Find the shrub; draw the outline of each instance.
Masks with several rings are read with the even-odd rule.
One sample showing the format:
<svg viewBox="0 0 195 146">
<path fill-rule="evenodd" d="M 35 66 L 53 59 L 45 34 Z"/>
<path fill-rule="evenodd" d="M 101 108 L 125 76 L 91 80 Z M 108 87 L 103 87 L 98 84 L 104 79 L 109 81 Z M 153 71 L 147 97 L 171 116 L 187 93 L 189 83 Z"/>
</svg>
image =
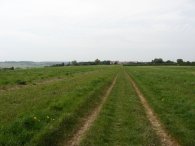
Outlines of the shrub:
<svg viewBox="0 0 195 146">
<path fill-rule="evenodd" d="M 28 83 L 24 80 L 18 80 L 15 82 L 19 85 L 26 85 Z"/>
</svg>

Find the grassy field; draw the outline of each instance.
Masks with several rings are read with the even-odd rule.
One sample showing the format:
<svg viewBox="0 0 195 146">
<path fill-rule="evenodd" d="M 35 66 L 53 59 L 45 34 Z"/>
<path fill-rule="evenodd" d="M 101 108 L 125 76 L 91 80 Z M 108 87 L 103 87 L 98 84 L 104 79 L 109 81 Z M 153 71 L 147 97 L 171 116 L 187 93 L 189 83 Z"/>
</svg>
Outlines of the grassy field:
<svg viewBox="0 0 195 146">
<path fill-rule="evenodd" d="M 94 69 L 94 67 L 87 67 L 56 68 L 56 73 L 53 68 L 42 69 L 47 74 L 46 70 L 53 70 L 50 72 L 56 76 L 63 76 L 63 68 L 65 76 L 67 72 L 74 72 L 73 76 L 57 81 L 53 82 L 49 82 L 46 84 L 36 84 L 32 86 L 28 86 L 23 88 L 16 88 L 15 90 L 1 91 L 0 96 L 0 145 L 12 145 L 16 146 L 27 145 L 47 145 L 51 144 L 55 145 L 60 136 L 65 132 L 65 136 L 62 138 L 67 138 L 71 133 L 79 122 L 80 118 L 87 114 L 93 106 L 99 102 L 101 95 L 107 87 L 111 82 L 116 73 L 118 67 L 103 67 L 99 66 Z M 31 72 L 32 76 L 37 76 L 33 74 L 34 68 L 29 70 L 18 70 L 19 74 L 24 74 L 27 72 Z M 15 76 L 14 73 L 9 73 L 13 75 L 11 77 L 17 76 L 17 72 Z M 27 77 L 29 75 L 24 75 Z"/>
<path fill-rule="evenodd" d="M 87 134 L 80 145 L 85 146 L 125 146 L 146 145 L 160 145 L 159 141 L 152 128 L 146 116 L 143 108 L 135 92 L 132 87 L 126 74 L 122 70 L 118 76 L 116 83 L 111 93 L 98 118 Z"/>
<path fill-rule="evenodd" d="M 195 144 L 195 67 L 126 67 L 126 69 L 133 78 L 135 80 L 146 97 L 149 103 L 156 113 L 165 127 L 181 144 L 181 145 L 192 146 Z"/>
<path fill-rule="evenodd" d="M 0 89 L 5 88 L 9 85 L 8 89 L 10 86 L 17 85 L 23 85 L 36 83 L 38 81 L 42 81 L 54 78 L 64 78 L 72 76 L 75 74 L 97 70 L 97 68 L 91 66 L 89 67 L 77 67 L 72 66 L 68 67 L 51 67 L 39 68 L 25 69 L 7 70 L 0 70 Z"/>
<path fill-rule="evenodd" d="M 96 145 L 157 145 L 161 145 L 159 139 L 148 120 L 144 109 L 129 80 L 128 75 L 132 77 L 137 84 L 165 128 L 181 145 L 188 146 L 193 146 L 195 142 L 195 67 L 166 67 L 160 66 L 150 67 L 96 66 L 73 66 L 69 67 L 54 67 L 27 69 L 9 70 L 0 70 L 0 146 L 35 146 L 59 145 L 71 139 L 95 108 L 101 103 L 103 97 L 111 85 L 114 78 L 118 73 L 118 77 L 115 85 L 95 122 L 86 134 L 84 138 L 81 142 L 81 146 Z"/>
</svg>

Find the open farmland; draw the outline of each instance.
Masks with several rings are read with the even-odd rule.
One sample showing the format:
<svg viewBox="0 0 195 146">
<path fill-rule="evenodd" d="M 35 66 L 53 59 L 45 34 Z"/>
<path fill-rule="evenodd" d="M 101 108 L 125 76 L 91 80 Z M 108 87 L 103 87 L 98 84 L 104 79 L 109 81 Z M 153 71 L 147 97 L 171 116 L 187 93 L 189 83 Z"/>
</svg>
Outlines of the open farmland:
<svg viewBox="0 0 195 146">
<path fill-rule="evenodd" d="M 129 81 L 127 74 L 124 73 L 124 71 L 121 71 L 118 76 L 116 83 L 110 95 L 99 116 L 99 117 L 81 143 L 82 146 L 90 146 L 94 145 L 99 146 L 115 146 L 122 145 L 120 146 L 139 145 L 160 145 L 159 139 L 156 135 L 149 122 L 145 114 L 144 109 L 141 104 L 138 97 L 133 89 L 131 84 Z"/>
<path fill-rule="evenodd" d="M 164 126 L 170 134 L 178 140 L 181 145 L 192 146 L 195 144 L 195 67 L 125 67 L 128 72 L 136 82 L 148 101 L 150 106 L 154 109 L 155 113 L 157 114 Z"/>
<path fill-rule="evenodd" d="M 26 79 L 33 80 L 34 85 L 30 83 L 17 89 L 14 81 L 8 83 L 13 84 L 14 89 L 10 85 L 8 86 L 13 89 L 0 90 L 0 95 L 0 145 L 47 145 L 55 142 L 57 137 L 66 131 L 65 139 L 70 133 L 74 131 L 74 129 L 79 122 L 80 118 L 87 114 L 94 105 L 97 104 L 100 99 L 101 95 L 110 83 L 115 75 L 118 67 L 100 67 L 74 67 L 37 69 L 8 71 L 8 75 L 6 77 L 6 72 L 3 72 L 5 79 L 1 78 L 1 81 L 9 79 L 9 75 L 12 78 L 16 78 L 21 80 Z M 37 80 L 38 84 L 36 84 L 35 76 L 39 76 L 39 72 L 48 79 L 46 80 Z M 54 80 L 51 78 L 55 78 L 59 76 L 62 80 Z M 25 74 L 27 71 L 30 74 Z M 24 76 L 20 75 L 24 74 Z M 0 85 L 5 87 L 4 85 Z"/>
<path fill-rule="evenodd" d="M 9 70 L 3 71 L 5 70 L 0 70 L 0 89 L 4 88 L 5 90 L 7 86 L 8 87 L 13 87 L 13 85 L 18 85 L 35 84 L 39 82 L 43 82 L 45 79 L 46 81 L 51 80 L 65 78 L 66 78 L 75 74 L 87 72 L 95 70 L 96 69 L 98 68 L 93 67 L 70 67 L 72 66 L 64 68 L 52 67 L 39 68 L 25 69 Z"/>
<path fill-rule="evenodd" d="M 164 145 L 163 138 L 157 131 L 163 131 L 170 141 L 175 140 L 178 145 L 193 146 L 195 142 L 195 85 L 195 67 L 134 67 L 112 66 L 73 66 L 71 67 L 52 67 L 31 69 L 9 70 L 0 71 L 0 145 L 5 146 L 38 145 L 43 146 L 52 145 L 80 145 L 85 146 L 98 145 L 133 145 L 157 145 L 155 146 Z M 154 118 L 163 126 L 156 129 L 152 123 L 150 115 L 147 114 L 148 107 L 153 112 Z M 145 107 L 140 97 L 139 92 L 148 103 Z"/>
</svg>

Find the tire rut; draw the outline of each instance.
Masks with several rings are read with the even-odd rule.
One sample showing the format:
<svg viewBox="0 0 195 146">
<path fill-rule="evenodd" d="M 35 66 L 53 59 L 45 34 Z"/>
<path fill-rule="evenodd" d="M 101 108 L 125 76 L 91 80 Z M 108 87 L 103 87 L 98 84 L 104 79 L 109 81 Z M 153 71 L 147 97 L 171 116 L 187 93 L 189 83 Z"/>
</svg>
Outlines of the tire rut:
<svg viewBox="0 0 195 146">
<path fill-rule="evenodd" d="M 139 89 L 138 87 L 130 75 L 126 72 L 127 75 L 132 85 L 138 96 L 139 97 L 142 104 L 145 109 L 146 114 L 152 126 L 155 131 L 161 142 L 162 146 L 180 146 L 178 142 L 172 137 L 168 134 L 168 133 L 164 128 L 160 121 L 152 109 L 149 105 L 146 99 Z"/>
<path fill-rule="evenodd" d="M 92 125 L 93 123 L 97 118 L 97 117 L 99 114 L 103 106 L 107 99 L 107 98 L 111 92 L 116 82 L 117 76 L 116 76 L 112 82 L 112 83 L 108 89 L 103 97 L 101 102 L 93 111 L 87 118 L 85 122 L 80 128 L 67 143 L 64 144 L 64 146 L 79 146 L 82 139 L 86 133 Z"/>
</svg>

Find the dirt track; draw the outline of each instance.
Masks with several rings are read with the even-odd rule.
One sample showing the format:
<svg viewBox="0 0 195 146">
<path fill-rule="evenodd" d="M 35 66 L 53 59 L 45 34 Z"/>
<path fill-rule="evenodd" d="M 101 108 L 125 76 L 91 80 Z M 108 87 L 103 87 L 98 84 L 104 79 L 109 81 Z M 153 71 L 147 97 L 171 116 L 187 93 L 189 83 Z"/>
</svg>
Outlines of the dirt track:
<svg viewBox="0 0 195 146">
<path fill-rule="evenodd" d="M 132 85 L 140 99 L 143 106 L 144 106 L 146 114 L 153 128 L 160 139 L 162 146 L 179 146 L 179 143 L 168 134 L 168 133 L 163 127 L 160 121 L 155 114 L 152 109 L 149 105 L 146 99 L 139 89 L 136 84 L 130 76 L 128 75 L 130 81 Z"/>
<path fill-rule="evenodd" d="M 80 143 L 83 137 L 87 131 L 91 126 L 96 119 L 100 112 L 102 108 L 102 107 L 106 101 L 107 98 L 112 90 L 113 86 L 114 87 L 117 77 L 118 76 L 116 76 L 113 81 L 111 85 L 107 91 L 102 99 L 102 100 L 99 106 L 95 108 L 93 112 L 92 111 L 91 115 L 88 116 L 85 122 L 81 128 L 80 126 L 80 128 L 68 142 L 63 145 L 72 146 L 79 146 Z"/>
<path fill-rule="evenodd" d="M 145 110 L 147 117 L 156 133 L 158 136 L 161 142 L 162 146 L 180 146 L 178 142 L 168 134 L 169 133 L 165 130 L 160 121 L 153 111 L 151 107 L 149 105 L 146 99 L 139 89 L 136 84 L 130 76 L 126 73 L 129 78 L 129 80 L 131 83 L 138 96 L 139 97 L 142 104 L 145 109 Z M 93 112 L 87 118 L 85 122 L 69 141 L 64 144 L 64 145 L 73 146 L 79 146 L 80 143 L 85 134 L 91 126 L 98 116 L 102 108 L 102 107 L 106 101 L 106 100 L 115 84 L 117 78 L 116 76 L 111 85 L 107 91 L 100 104 L 97 108 L 95 108 Z"/>
</svg>

